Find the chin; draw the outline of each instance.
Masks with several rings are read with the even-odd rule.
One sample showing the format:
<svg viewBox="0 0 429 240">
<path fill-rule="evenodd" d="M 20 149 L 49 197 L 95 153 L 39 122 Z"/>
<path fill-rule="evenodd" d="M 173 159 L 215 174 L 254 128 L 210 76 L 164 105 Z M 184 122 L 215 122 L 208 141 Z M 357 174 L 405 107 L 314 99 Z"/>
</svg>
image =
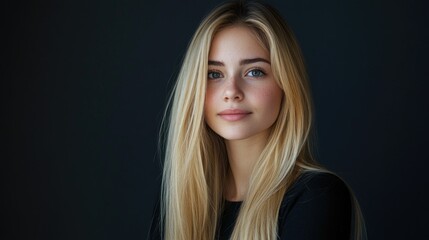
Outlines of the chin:
<svg viewBox="0 0 429 240">
<path fill-rule="evenodd" d="M 249 138 L 246 136 L 220 136 L 225 140 L 232 141 L 239 140 L 243 140 Z"/>
<path fill-rule="evenodd" d="M 234 132 L 227 132 L 219 131 L 215 131 L 216 133 L 217 134 L 225 140 L 240 140 L 245 139 L 251 136 L 251 134 L 246 134 Z"/>
<path fill-rule="evenodd" d="M 270 127 L 264 128 L 260 128 L 256 129 L 249 127 L 246 128 L 234 129 L 223 129 L 220 131 L 215 131 L 217 134 L 225 140 L 231 141 L 235 141 L 249 139 L 253 138 L 254 139 L 265 139 L 265 141 L 270 133 Z"/>
<path fill-rule="evenodd" d="M 243 140 L 248 139 L 255 136 L 259 135 L 258 133 L 250 132 L 230 132 L 224 133 L 226 132 L 221 132 L 217 134 L 222 137 L 225 140 L 233 141 L 236 140 Z"/>
</svg>

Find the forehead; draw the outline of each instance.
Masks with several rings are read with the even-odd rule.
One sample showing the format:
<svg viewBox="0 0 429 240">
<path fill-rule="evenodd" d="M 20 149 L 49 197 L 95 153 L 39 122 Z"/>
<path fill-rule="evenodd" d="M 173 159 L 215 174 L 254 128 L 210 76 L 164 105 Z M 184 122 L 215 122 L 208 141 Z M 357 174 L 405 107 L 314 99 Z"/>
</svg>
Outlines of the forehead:
<svg viewBox="0 0 429 240">
<path fill-rule="evenodd" d="M 252 58 L 259 57 L 269 59 L 269 53 L 258 39 L 256 34 L 250 28 L 246 26 L 237 25 L 224 28 L 216 33 L 212 41 L 209 54 L 209 60 L 218 60 L 223 61 L 247 58 Z"/>
</svg>

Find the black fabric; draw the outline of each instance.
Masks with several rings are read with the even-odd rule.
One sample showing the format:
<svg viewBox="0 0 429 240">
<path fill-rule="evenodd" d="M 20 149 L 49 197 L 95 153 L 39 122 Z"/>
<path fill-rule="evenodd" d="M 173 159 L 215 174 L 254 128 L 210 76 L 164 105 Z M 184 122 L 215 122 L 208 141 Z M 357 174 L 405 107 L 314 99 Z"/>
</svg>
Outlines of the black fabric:
<svg viewBox="0 0 429 240">
<path fill-rule="evenodd" d="M 349 190 L 343 181 L 335 175 L 328 173 L 306 172 L 300 176 L 284 196 L 279 212 L 278 227 L 278 239 L 283 240 L 345 240 L 350 238 L 351 215 L 352 211 L 351 206 L 351 200 Z M 235 224 L 236 218 L 240 209 L 241 202 L 232 202 L 226 201 L 219 226 L 220 226 L 218 239 L 229 239 L 231 233 Z M 162 239 L 159 227 L 159 206 L 155 208 L 154 216 L 149 236 L 150 240 Z"/>
<path fill-rule="evenodd" d="M 222 215 L 220 223 L 219 221 L 219 226 L 217 239 L 228 239 L 232 232 L 234 228 L 236 220 L 237 217 L 241 206 L 241 202 L 233 202 L 225 201 L 224 205 L 224 209 Z"/>
</svg>

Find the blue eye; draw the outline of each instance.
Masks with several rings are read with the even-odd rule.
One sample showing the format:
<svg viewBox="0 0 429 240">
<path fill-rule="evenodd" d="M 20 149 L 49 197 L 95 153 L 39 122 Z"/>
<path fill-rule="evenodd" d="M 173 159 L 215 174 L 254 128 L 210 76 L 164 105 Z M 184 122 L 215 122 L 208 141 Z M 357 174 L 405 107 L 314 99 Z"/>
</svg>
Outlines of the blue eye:
<svg viewBox="0 0 429 240">
<path fill-rule="evenodd" d="M 266 74 L 264 72 L 258 69 L 252 69 L 254 70 L 250 70 L 246 75 L 246 76 L 255 77 L 262 77 Z"/>
<path fill-rule="evenodd" d="M 208 77 L 209 79 L 213 79 L 222 78 L 223 77 L 221 73 L 219 72 L 214 71 L 210 71 L 209 73 L 208 71 Z"/>
</svg>

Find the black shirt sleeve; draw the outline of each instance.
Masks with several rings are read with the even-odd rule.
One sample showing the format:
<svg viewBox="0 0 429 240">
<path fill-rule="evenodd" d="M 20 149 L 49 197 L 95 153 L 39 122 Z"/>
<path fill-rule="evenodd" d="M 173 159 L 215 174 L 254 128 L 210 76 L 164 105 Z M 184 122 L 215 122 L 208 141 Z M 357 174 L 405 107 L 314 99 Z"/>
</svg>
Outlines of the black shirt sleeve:
<svg viewBox="0 0 429 240">
<path fill-rule="evenodd" d="M 279 226 L 278 233 L 279 239 L 296 240 L 345 240 L 350 238 L 351 208 L 351 200 L 348 188 L 340 178 L 330 173 L 306 173 L 301 176 L 289 191 L 285 194 L 279 214 Z"/>
</svg>

